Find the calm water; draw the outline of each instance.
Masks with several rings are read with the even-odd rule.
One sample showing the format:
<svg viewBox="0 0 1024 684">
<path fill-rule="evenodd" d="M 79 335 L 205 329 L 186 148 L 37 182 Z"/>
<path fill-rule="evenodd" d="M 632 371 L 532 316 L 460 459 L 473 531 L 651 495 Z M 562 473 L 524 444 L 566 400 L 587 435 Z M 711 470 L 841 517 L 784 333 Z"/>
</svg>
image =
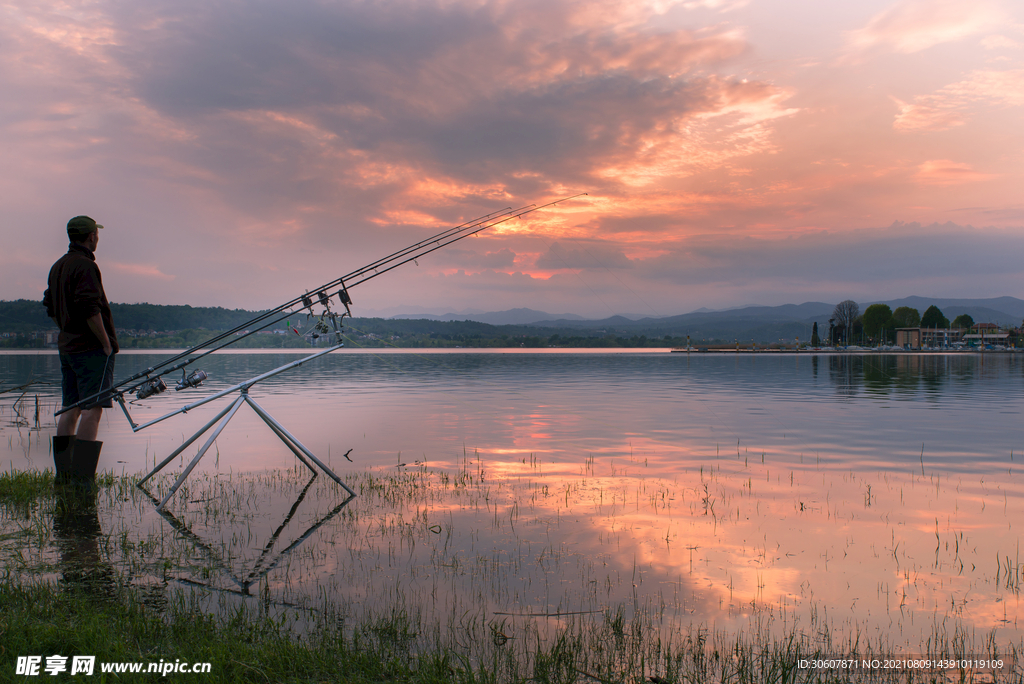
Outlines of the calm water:
<svg viewBox="0 0 1024 684">
<path fill-rule="evenodd" d="M 912 650 L 932 635 L 964 630 L 980 639 L 994 630 L 999 642 L 1021 639 L 1019 527 L 1024 521 L 1024 459 L 1019 417 L 1024 406 L 1024 363 L 1015 355 L 838 356 L 635 353 L 397 353 L 339 352 L 255 386 L 252 396 L 362 494 L 344 507 L 341 490 L 322 477 L 303 495 L 304 475 L 234 479 L 239 472 L 292 468 L 297 460 L 247 407 L 242 408 L 172 505 L 173 522 L 159 517 L 145 497 L 100 505 L 104 534 L 176 539 L 190 548 L 175 566 L 176 580 L 194 587 L 198 562 L 216 556 L 222 574 L 202 581 L 215 588 L 247 592 L 252 581 L 280 602 L 306 606 L 327 595 L 355 619 L 389 602 L 406 601 L 431 620 L 473 613 L 518 628 L 523 621 L 558 622 L 565 614 L 614 609 L 652 614 L 666 627 L 700 623 L 735 632 L 763 622 L 773 628 L 863 635 Z M 53 467 L 48 447 L 59 390 L 59 364 L 53 354 L 0 354 L 0 389 L 35 380 L 15 410 L 16 393 L 0 395 L 4 469 Z M 223 400 L 134 434 L 117 408 L 104 415 L 102 469 L 144 473 L 223 407 Z M 137 423 L 297 358 L 289 353 L 218 354 L 200 366 L 212 375 L 206 387 L 176 394 L 172 391 L 131 407 Z M 140 370 L 162 357 L 130 354 L 118 357 L 118 378 Z M 266 551 L 271 541 L 285 548 L 312 527 L 309 537 L 281 560 Z M 234 501 L 231 514 L 210 510 L 211 501 Z M 35 428 L 35 395 L 43 417 Z M 181 472 L 180 458 L 166 472 Z M 175 536 L 172 522 L 188 532 Z"/>
</svg>

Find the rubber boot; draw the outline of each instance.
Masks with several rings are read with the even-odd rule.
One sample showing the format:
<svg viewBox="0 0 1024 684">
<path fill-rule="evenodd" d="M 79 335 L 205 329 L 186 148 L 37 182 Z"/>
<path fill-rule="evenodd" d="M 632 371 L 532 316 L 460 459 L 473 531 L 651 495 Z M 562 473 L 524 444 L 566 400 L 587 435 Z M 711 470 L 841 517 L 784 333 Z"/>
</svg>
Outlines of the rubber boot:
<svg viewBox="0 0 1024 684">
<path fill-rule="evenodd" d="M 72 455 L 76 441 L 76 437 L 73 435 L 69 436 L 53 436 L 52 441 L 52 446 L 55 468 L 55 484 L 63 484 L 67 482 L 71 474 L 72 466 Z"/>
<path fill-rule="evenodd" d="M 71 467 L 71 474 L 74 479 L 83 482 L 94 482 L 98 462 L 103 442 L 77 439 L 74 445 Z"/>
</svg>

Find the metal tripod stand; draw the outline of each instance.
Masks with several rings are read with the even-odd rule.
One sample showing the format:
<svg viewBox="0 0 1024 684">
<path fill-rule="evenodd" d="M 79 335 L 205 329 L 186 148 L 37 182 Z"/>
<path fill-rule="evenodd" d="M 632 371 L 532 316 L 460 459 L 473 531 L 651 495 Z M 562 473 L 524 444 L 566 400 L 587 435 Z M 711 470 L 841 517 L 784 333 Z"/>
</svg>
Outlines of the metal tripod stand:
<svg viewBox="0 0 1024 684">
<path fill-rule="evenodd" d="M 162 511 L 164 507 L 215 441 L 243 403 L 248 404 L 304 465 L 317 475 L 314 464 L 346 490 L 352 497 L 356 494 L 324 463 L 319 459 L 264 409 L 251 398 L 248 391 L 256 383 L 341 348 L 343 344 L 337 344 L 311 355 L 262 374 L 141 425 L 134 424 L 121 396 L 117 399 L 135 432 L 171 417 L 235 392 L 239 393 L 237 398 L 160 463 L 138 483 L 139 487 L 156 474 L 216 424 L 216 428 L 158 505 L 157 509 Z"/>
</svg>

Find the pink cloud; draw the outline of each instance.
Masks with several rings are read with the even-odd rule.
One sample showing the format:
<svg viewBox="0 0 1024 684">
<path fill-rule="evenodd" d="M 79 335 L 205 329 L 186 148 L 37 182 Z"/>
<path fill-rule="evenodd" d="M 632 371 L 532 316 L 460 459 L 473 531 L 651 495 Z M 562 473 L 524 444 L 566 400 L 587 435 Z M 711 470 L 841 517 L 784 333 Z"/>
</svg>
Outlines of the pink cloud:
<svg viewBox="0 0 1024 684">
<path fill-rule="evenodd" d="M 987 70 L 974 72 L 966 79 L 946 86 L 931 94 L 916 97 L 913 103 L 906 103 L 894 98 L 899 110 L 893 124 L 894 129 L 903 132 L 930 131 L 941 131 L 965 124 L 970 116 L 970 107 L 979 105 L 1016 106 L 1024 105 L 1024 69 L 999 71 Z"/>
<path fill-rule="evenodd" d="M 491 273 L 465 282 L 536 285 L 525 273 L 544 265 L 552 279 L 599 264 L 639 287 L 650 275 L 644 268 L 681 269 L 682 248 L 694 235 L 719 234 L 724 274 L 745 237 L 775 239 L 828 227 L 837 232 L 904 219 L 1018 227 L 1024 216 L 1016 202 L 1016 152 L 1024 140 L 1011 118 L 1024 100 L 1024 69 L 995 70 L 992 50 L 1018 49 L 1011 39 L 982 35 L 992 27 L 1016 40 L 1008 4 L 898 1 L 847 35 L 851 15 L 820 4 L 805 17 L 771 16 L 743 0 L 446 0 L 440 3 L 376 2 L 205 3 L 200 0 L 154 0 L 141 6 L 100 0 L 79 11 L 60 1 L 8 6 L 0 26 L 0 138 L 8 162 L 0 176 L 13 226 L 58 225 L 82 211 L 133 228 L 101 254 L 124 291 L 161 298 L 161 303 L 273 305 L 288 288 L 311 286 L 475 215 L 586 190 L 591 196 L 495 229 L 490 236 L 420 260 L 420 267 L 374 282 L 393 302 L 439 299 L 428 278 L 439 271 L 520 271 L 518 278 Z M 2 290 L 18 297 L 22 282 L 38 282 L 38 266 L 11 263 L 0 275 Z M 44 238 L 20 227 L 12 236 L 28 253 L 59 254 L 61 235 Z M 953 60 L 924 49 L 974 36 L 982 42 L 972 58 Z M 833 58 L 844 37 L 879 58 L 851 70 Z M 768 252 L 762 282 L 795 270 L 780 250 Z M 897 93 L 895 121 L 884 97 Z M 245 278 L 260 268 L 258 289 Z M 922 140 L 913 134 L 954 131 Z M 483 297 L 470 286 L 464 297 Z"/>
<path fill-rule="evenodd" d="M 175 280 L 176 276 L 167 274 L 161 271 L 159 267 L 152 264 L 115 262 L 103 261 L 103 267 L 122 274 L 137 276 L 147 279 L 155 279 L 167 282 Z"/>
<path fill-rule="evenodd" d="M 893 124 L 894 129 L 901 132 L 934 131 L 941 131 L 966 124 L 967 116 L 960 102 L 952 101 L 938 97 L 923 96 L 916 98 L 915 103 L 907 103 L 894 98 L 899 110 Z"/>
<path fill-rule="evenodd" d="M 881 46 L 903 53 L 915 53 L 942 43 L 958 41 L 986 30 L 998 27 L 1005 16 L 996 4 L 983 0 L 964 2 L 957 0 L 903 0 L 876 15 L 861 29 L 848 33 L 851 46 L 861 50 Z"/>
<path fill-rule="evenodd" d="M 942 159 L 926 161 L 919 165 L 913 177 L 918 182 L 930 185 L 939 185 L 943 186 L 982 181 L 990 179 L 993 175 L 975 171 L 969 164 L 954 162 L 949 160 Z"/>
<path fill-rule="evenodd" d="M 981 44 L 985 48 L 990 50 L 1009 49 L 1019 49 L 1022 44 L 1003 35 L 993 35 L 982 39 Z"/>
</svg>

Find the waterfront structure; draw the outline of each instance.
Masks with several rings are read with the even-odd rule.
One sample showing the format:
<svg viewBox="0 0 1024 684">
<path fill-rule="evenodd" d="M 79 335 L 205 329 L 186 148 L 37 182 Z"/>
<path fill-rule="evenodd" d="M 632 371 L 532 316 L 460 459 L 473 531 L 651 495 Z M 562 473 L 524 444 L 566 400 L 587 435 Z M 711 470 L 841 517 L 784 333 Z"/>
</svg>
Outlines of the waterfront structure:
<svg viewBox="0 0 1024 684">
<path fill-rule="evenodd" d="M 918 328 L 898 328 L 896 332 L 896 345 L 906 349 L 947 348 L 962 340 L 964 328 Z"/>
<path fill-rule="evenodd" d="M 1003 345 L 1007 344 L 1011 335 L 1010 332 L 1001 328 L 997 325 L 992 323 L 981 323 L 973 326 L 970 332 L 963 336 L 963 340 L 971 346 L 983 346 L 987 344 L 999 344 Z"/>
</svg>

